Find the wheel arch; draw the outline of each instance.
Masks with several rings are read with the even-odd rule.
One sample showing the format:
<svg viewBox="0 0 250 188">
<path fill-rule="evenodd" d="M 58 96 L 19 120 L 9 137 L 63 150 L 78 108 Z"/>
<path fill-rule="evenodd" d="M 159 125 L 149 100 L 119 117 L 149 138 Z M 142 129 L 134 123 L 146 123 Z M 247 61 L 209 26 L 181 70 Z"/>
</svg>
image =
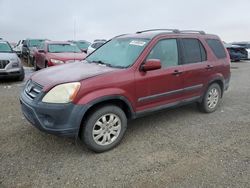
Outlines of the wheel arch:
<svg viewBox="0 0 250 188">
<path fill-rule="evenodd" d="M 215 83 L 216 83 L 220 86 L 221 92 L 221 98 L 223 96 L 224 92 L 224 84 L 225 86 L 223 79 L 221 78 L 216 78 L 212 80 L 211 80 L 208 85 L 207 88 L 211 85 Z"/>
<path fill-rule="evenodd" d="M 84 124 L 84 122 L 89 115 L 95 110 L 98 108 L 109 104 L 110 105 L 114 105 L 120 107 L 124 112 L 128 120 L 129 119 L 134 119 L 135 117 L 135 113 L 133 108 L 131 104 L 127 98 L 123 96 L 117 95 L 113 95 L 115 96 L 107 96 L 96 99 L 86 104 L 86 108 L 83 114 L 82 113 L 82 117 L 78 132 L 78 136 L 82 129 Z"/>
</svg>

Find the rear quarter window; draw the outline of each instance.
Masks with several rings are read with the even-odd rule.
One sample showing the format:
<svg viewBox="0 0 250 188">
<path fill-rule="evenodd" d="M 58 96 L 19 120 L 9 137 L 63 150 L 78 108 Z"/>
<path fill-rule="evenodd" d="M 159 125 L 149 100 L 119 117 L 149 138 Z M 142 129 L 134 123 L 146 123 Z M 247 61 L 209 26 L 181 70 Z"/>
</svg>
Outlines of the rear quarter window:
<svg viewBox="0 0 250 188">
<path fill-rule="evenodd" d="M 210 47 L 217 58 L 220 59 L 226 58 L 226 54 L 225 49 L 220 41 L 221 40 L 215 39 L 207 39 L 206 41 L 209 46 Z"/>
</svg>

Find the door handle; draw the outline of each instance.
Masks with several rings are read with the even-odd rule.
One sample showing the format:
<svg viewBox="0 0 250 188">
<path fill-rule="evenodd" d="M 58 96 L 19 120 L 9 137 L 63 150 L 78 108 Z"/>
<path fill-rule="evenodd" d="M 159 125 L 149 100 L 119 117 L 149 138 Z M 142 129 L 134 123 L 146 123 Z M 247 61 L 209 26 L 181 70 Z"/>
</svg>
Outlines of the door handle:
<svg viewBox="0 0 250 188">
<path fill-rule="evenodd" d="M 178 70 L 174 70 L 174 72 L 172 74 L 176 76 L 181 75 L 179 74 L 183 73 Z"/>
<path fill-rule="evenodd" d="M 210 70 L 214 67 L 211 65 L 207 65 L 205 69 L 208 70 Z"/>
</svg>

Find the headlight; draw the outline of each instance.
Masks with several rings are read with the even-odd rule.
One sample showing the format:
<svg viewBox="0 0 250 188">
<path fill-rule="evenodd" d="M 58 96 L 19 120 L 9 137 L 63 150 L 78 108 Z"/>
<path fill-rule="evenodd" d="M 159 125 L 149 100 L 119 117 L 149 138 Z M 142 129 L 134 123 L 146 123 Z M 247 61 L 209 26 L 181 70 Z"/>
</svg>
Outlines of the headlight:
<svg viewBox="0 0 250 188">
<path fill-rule="evenodd" d="M 80 88 L 81 84 L 78 82 L 72 82 L 74 83 L 69 83 L 58 85 L 53 88 L 43 97 L 42 102 L 51 103 L 67 103 L 73 101 L 73 100 L 77 94 Z"/>
<path fill-rule="evenodd" d="M 11 58 L 10 61 L 12 63 L 19 63 L 19 60 L 16 58 Z"/>
<path fill-rule="evenodd" d="M 50 61 L 55 64 L 64 64 L 64 62 L 60 60 L 52 59 Z"/>
</svg>

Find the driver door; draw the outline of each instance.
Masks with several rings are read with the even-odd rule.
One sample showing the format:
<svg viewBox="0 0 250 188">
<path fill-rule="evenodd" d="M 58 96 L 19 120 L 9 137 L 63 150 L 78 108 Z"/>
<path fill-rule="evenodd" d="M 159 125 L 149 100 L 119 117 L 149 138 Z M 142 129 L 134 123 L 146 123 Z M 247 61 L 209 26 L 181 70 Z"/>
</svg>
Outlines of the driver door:
<svg viewBox="0 0 250 188">
<path fill-rule="evenodd" d="M 136 93 L 137 97 L 136 110 L 138 112 L 148 111 L 174 104 L 183 99 L 182 92 L 183 86 L 182 67 L 179 63 L 179 58 L 178 45 L 177 39 L 173 38 L 171 39 L 163 39 L 157 42 L 151 50 L 146 59 L 146 61 L 149 59 L 159 59 L 161 62 L 161 69 L 144 72 L 145 71 L 138 71 L 135 76 L 136 82 Z"/>
</svg>

